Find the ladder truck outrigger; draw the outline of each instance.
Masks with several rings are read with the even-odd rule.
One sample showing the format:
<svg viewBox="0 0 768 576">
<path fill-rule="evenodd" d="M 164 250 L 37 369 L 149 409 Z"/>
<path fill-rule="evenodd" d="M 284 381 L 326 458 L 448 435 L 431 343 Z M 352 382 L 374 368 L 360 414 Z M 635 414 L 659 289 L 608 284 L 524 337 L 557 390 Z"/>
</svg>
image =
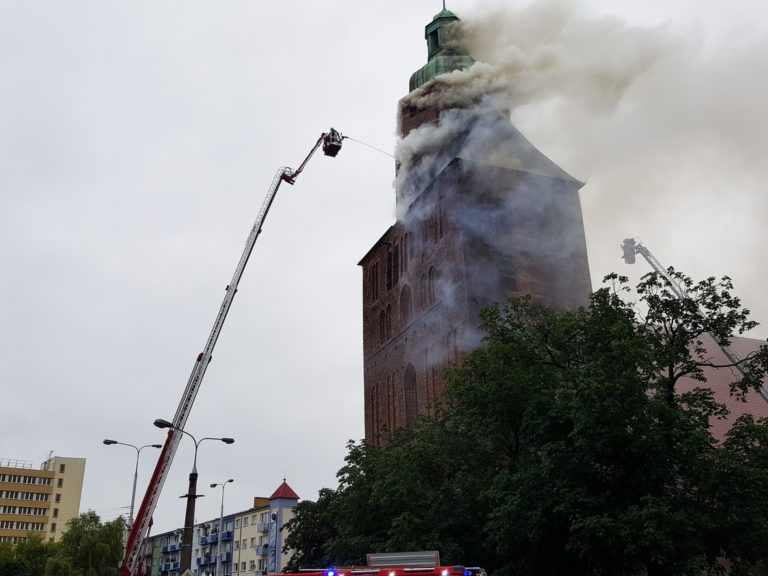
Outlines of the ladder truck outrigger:
<svg viewBox="0 0 768 576">
<path fill-rule="evenodd" d="M 119 576 L 136 576 L 141 566 L 140 555 L 144 541 L 148 534 L 153 514 L 175 453 L 182 436 L 181 431 L 184 427 L 206 371 L 241 278 L 270 207 L 282 182 L 293 185 L 316 151 L 321 147 L 326 156 L 335 157 L 341 148 L 344 137 L 332 127 L 329 132 L 321 134 L 314 146 L 296 170 L 286 167 L 279 168 L 273 180 L 250 232 L 243 252 L 230 282 L 226 289 L 224 298 L 205 346 L 196 359 L 180 402 L 143 500 L 129 533 L 126 545 L 126 552 Z"/>
<path fill-rule="evenodd" d="M 687 297 L 686 291 L 667 271 L 649 250 L 639 242 L 632 238 L 626 238 L 621 245 L 623 254 L 622 259 L 628 264 L 634 264 L 636 260 L 635 256 L 638 254 L 642 256 L 654 270 L 657 273 L 666 281 L 670 289 L 678 299 L 683 300 Z M 709 334 L 742 377 L 744 373 L 742 366 L 744 360 L 734 351 L 729 346 L 725 346 L 714 334 Z M 758 391 L 764 400 L 768 401 L 768 390 L 763 384 Z M 698 313 L 701 317 L 706 315 L 705 310 L 699 309 Z"/>
</svg>

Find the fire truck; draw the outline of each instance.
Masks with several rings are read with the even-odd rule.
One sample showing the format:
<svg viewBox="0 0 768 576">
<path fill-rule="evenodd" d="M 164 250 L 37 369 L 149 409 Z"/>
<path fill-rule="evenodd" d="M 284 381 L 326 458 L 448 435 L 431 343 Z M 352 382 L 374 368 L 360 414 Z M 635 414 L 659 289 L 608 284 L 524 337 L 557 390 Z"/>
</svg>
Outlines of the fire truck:
<svg viewBox="0 0 768 576">
<path fill-rule="evenodd" d="M 418 567 L 391 566 L 378 568 L 365 567 L 357 568 L 334 568 L 322 570 L 309 570 L 291 574 L 283 574 L 279 576 L 486 576 L 485 571 L 478 567 L 450 566 Z"/>
<path fill-rule="evenodd" d="M 478 567 L 468 567 L 457 565 L 441 566 L 438 551 L 420 551 L 416 552 L 404 552 L 373 554 L 367 554 L 367 565 L 360 567 L 338 567 L 323 569 L 312 569 L 302 570 L 298 573 L 280 575 L 284 576 L 486 576 L 485 571 Z"/>
<path fill-rule="evenodd" d="M 177 448 L 182 437 L 182 432 L 212 356 L 213 350 L 220 335 L 238 286 L 256 241 L 262 230 L 262 226 L 282 182 L 293 185 L 316 151 L 322 147 L 325 156 L 335 157 L 341 149 L 344 137 L 332 127 L 329 132 L 321 134 L 314 146 L 297 169 L 282 167 L 278 169 L 250 232 L 243 252 L 230 282 L 226 287 L 224 298 L 203 351 L 198 354 L 173 420 L 143 500 L 129 533 L 126 544 L 126 552 L 119 576 L 135 576 L 140 573 L 141 565 L 140 553 L 150 528 L 154 511 Z"/>
</svg>

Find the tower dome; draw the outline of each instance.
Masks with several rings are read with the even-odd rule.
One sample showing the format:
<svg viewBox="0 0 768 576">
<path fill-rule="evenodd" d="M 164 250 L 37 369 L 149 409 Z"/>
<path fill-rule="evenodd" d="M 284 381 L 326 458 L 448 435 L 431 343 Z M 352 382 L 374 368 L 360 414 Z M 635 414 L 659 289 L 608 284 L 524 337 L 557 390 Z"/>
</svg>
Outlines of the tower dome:
<svg viewBox="0 0 768 576">
<path fill-rule="evenodd" d="M 444 7 L 425 28 L 425 36 L 428 46 L 428 62 L 411 76 L 409 84 L 409 92 L 414 90 L 438 76 L 445 73 L 470 67 L 474 62 L 473 58 L 455 46 L 455 42 L 449 42 L 445 28 L 450 24 L 460 20 L 455 14 Z"/>
</svg>

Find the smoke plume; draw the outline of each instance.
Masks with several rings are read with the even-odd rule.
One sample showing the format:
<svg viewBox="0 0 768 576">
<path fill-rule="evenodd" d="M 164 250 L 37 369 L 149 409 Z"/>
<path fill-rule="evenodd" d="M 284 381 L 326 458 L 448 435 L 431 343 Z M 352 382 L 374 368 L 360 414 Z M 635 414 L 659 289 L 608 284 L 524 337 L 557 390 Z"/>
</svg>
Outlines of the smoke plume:
<svg viewBox="0 0 768 576">
<path fill-rule="evenodd" d="M 400 168 L 395 184 L 399 199 L 398 216 L 404 216 L 404 206 L 454 158 L 469 155 L 472 144 L 489 137 L 490 124 L 481 120 L 507 110 L 514 126 L 568 173 L 588 184 L 580 190 L 593 280 L 596 287 L 605 273 L 616 271 L 640 275 L 647 269 L 628 270 L 619 259 L 618 244 L 626 236 L 639 236 L 663 262 L 697 277 L 726 274 L 734 278 L 738 292 L 759 322 L 768 323 L 768 303 L 764 305 L 760 287 L 766 276 L 758 250 L 768 239 L 763 222 L 768 202 L 762 189 L 768 177 L 768 164 L 761 158 L 768 145 L 767 85 L 763 78 L 768 60 L 768 42 L 726 37 L 718 45 L 704 46 L 695 35 L 687 37 L 668 26 L 649 28 L 628 25 L 616 18 L 585 16 L 575 1 L 547 0 L 520 9 L 492 7 L 465 14 L 453 33 L 477 61 L 471 68 L 446 74 L 411 94 L 406 104 L 418 108 L 437 106 L 443 110 L 440 124 L 419 127 L 396 144 Z"/>
</svg>

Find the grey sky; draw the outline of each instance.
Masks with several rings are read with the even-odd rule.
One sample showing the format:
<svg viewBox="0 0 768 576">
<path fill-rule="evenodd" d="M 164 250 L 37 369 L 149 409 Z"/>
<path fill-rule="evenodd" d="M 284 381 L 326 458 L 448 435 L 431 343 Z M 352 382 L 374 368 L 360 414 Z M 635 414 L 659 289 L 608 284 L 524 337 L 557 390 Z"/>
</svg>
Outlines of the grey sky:
<svg viewBox="0 0 768 576">
<path fill-rule="evenodd" d="M 196 356 L 202 349 L 249 230 L 278 166 L 298 166 L 320 134 L 330 127 L 389 152 L 394 151 L 396 102 L 407 93 L 409 75 L 427 61 L 423 27 L 441 7 L 439 0 L 378 3 L 347 0 L 266 2 L 0 0 L 0 256 L 5 274 L 0 290 L 0 361 L 2 365 L 0 457 L 42 461 L 49 452 L 88 459 L 82 505 L 109 519 L 128 510 L 134 460 L 130 449 L 102 446 L 104 437 L 137 444 L 163 442 L 165 433 L 151 426 L 154 418 L 172 418 Z M 581 0 L 573 13 L 566 3 L 546 3 L 550 11 L 568 14 L 563 36 L 553 44 L 583 60 L 632 60 L 632 49 L 664 46 L 652 66 L 638 74 L 627 89 L 608 103 L 576 97 L 567 81 L 514 109 L 513 120 L 526 136 L 572 175 L 587 183 L 581 194 L 594 286 L 611 270 L 640 276 L 643 264 L 628 269 L 619 259 L 619 244 L 625 236 L 638 236 L 662 262 L 697 277 L 728 274 L 761 326 L 752 336 L 768 336 L 768 306 L 763 297 L 767 166 L 763 159 L 767 135 L 768 5 L 758 1 L 630 0 Z M 225 510 L 249 508 L 253 496 L 268 496 L 285 477 L 302 498 L 314 499 L 322 486 L 334 487 L 347 440 L 363 436 L 360 259 L 394 220 L 393 159 L 349 140 L 337 158 L 315 157 L 294 187 L 282 186 L 244 277 L 186 429 L 197 436 L 233 436 L 235 445 L 202 444 L 198 458 L 201 487 L 232 477 Z M 183 495 L 192 459 L 191 441 L 182 442 L 155 515 L 155 532 L 176 528 L 183 518 Z M 508 8 L 495 34 L 511 44 L 535 18 L 514 11 L 528 2 L 449 0 L 448 7 L 468 22 L 483 21 L 494 6 Z M 137 507 L 157 455 L 142 453 Z M 198 520 L 218 516 L 218 497 L 198 500 Z"/>
</svg>

